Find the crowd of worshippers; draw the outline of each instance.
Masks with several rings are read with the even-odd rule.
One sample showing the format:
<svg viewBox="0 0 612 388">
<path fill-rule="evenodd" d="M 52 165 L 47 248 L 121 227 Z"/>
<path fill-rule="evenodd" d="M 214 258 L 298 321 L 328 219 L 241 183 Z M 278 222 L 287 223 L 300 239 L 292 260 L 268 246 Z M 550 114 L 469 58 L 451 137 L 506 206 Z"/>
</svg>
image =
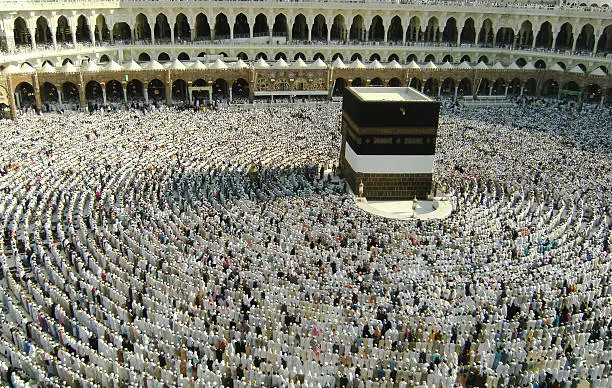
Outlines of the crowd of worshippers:
<svg viewBox="0 0 612 388">
<path fill-rule="evenodd" d="M 451 202 L 454 211 L 446 220 L 387 220 L 360 210 L 338 175 L 341 112 L 339 106 L 275 107 L 197 112 L 163 108 L 109 112 L 25 115 L 14 121 L 0 121 L 0 266 L 0 371 L 2 380 L 14 386 L 129 387 L 457 387 L 572 387 L 585 384 L 600 388 L 612 386 L 611 269 L 612 138 L 609 107 L 587 107 L 581 110 L 544 102 L 508 107 L 441 110 L 434 171 L 439 194 Z"/>
</svg>

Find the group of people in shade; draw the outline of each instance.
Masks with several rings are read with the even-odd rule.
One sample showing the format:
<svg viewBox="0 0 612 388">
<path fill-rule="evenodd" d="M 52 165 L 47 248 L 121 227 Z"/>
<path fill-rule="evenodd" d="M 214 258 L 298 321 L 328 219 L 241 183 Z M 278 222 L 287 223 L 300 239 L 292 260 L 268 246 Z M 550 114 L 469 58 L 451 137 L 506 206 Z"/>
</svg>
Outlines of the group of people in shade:
<svg viewBox="0 0 612 388">
<path fill-rule="evenodd" d="M 510 107 L 460 109 L 450 103 L 441 110 L 434 173 L 439 193 L 453 204 L 453 214 L 444 220 L 387 220 L 362 211 L 335 174 L 340 150 L 340 107 L 332 104 L 208 111 L 180 111 L 165 107 L 108 112 L 25 115 L 14 121 L 0 121 L 0 172 L 0 298 L 0 371 L 2 380 L 15 386 L 128 387 L 455 387 L 563 387 L 612 385 L 612 316 L 611 225 L 612 140 L 610 107 L 585 106 L 581 109 L 554 102 L 534 101 Z"/>
</svg>

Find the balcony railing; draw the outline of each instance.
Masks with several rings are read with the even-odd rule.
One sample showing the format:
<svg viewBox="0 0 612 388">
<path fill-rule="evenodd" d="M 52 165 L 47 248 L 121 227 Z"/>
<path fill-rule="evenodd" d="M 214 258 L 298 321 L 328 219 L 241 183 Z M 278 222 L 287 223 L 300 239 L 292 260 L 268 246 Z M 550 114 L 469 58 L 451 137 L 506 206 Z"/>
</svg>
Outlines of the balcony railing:
<svg viewBox="0 0 612 388">
<path fill-rule="evenodd" d="M 602 4 L 602 7 L 582 6 L 574 6 L 559 4 L 558 0 L 497 0 L 493 1 L 471 0 L 254 0 L 259 2 L 293 4 L 297 3 L 362 4 L 377 4 L 389 6 L 398 5 L 412 5 L 420 7 L 467 7 L 490 8 L 518 8 L 560 10 L 569 10 L 593 12 L 612 12 L 611 8 L 606 4 Z M 249 2 L 253 0 L 98 0 L 94 1 L 84 0 L 1 0 L 0 5 L 0 11 L 33 10 L 41 8 L 58 9 L 73 9 L 79 6 L 83 8 L 117 8 L 156 5 L 168 5 L 195 6 L 213 2 L 227 3 L 236 2 Z"/>
<path fill-rule="evenodd" d="M 286 48 L 310 46 L 331 47 L 341 50 L 349 46 L 358 52 L 359 48 L 378 46 L 382 48 L 398 47 L 420 51 L 430 48 L 437 52 L 445 48 L 470 51 L 474 49 L 485 52 L 501 51 L 519 53 L 526 55 L 541 54 L 567 57 L 571 56 L 612 59 L 610 54 L 606 52 L 599 52 L 594 55 L 591 51 L 577 49 L 573 54 L 570 50 L 560 50 L 543 48 L 519 47 L 512 47 L 508 45 L 499 44 L 494 46 L 489 44 L 478 44 L 462 43 L 458 45 L 454 42 L 415 42 L 407 41 L 406 43 L 390 41 L 386 42 L 378 41 L 338 41 L 314 40 L 310 41 L 304 40 L 280 41 L 271 46 L 264 42 L 237 40 L 233 40 L 228 35 L 216 37 L 213 41 L 202 37 L 195 41 L 176 41 L 173 46 L 167 38 L 162 41 L 156 40 L 155 45 L 149 40 L 135 40 L 137 41 L 115 39 L 114 43 L 106 42 L 96 42 L 95 46 L 88 42 L 77 43 L 75 47 L 72 43 L 62 43 L 54 47 L 50 44 L 39 44 L 34 50 L 31 45 L 19 45 L 14 51 L 6 52 L 0 50 L 0 54 L 11 55 L 57 52 L 73 50 L 78 51 L 92 51 L 96 49 L 110 49 L 126 47 L 172 47 L 176 48 L 194 46 L 204 47 L 213 46 L 227 47 L 246 46 L 244 47 Z"/>
</svg>

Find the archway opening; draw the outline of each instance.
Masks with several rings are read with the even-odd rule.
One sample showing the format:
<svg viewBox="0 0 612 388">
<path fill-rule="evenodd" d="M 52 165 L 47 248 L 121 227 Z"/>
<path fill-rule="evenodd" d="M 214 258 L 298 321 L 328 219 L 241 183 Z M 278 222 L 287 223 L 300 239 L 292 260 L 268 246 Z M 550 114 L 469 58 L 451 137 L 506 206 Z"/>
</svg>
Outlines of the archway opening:
<svg viewBox="0 0 612 388">
<path fill-rule="evenodd" d="M 191 28 L 189 22 L 187 18 L 183 13 L 179 13 L 176 17 L 174 28 L 174 36 L 176 42 L 191 41 Z"/>
<path fill-rule="evenodd" d="M 78 104 L 79 102 L 79 93 L 77 85 L 71 82 L 65 82 L 62 86 L 62 101 L 67 103 L 74 104 Z"/>
<path fill-rule="evenodd" d="M 273 33 L 272 31 L 273 36 L 278 37 L 288 37 L 288 26 L 287 19 L 285 15 L 281 13 L 281 14 L 276 15 L 275 20 L 273 26 Z"/>
<path fill-rule="evenodd" d="M 232 87 L 232 97 L 235 101 L 237 99 L 245 101 L 249 99 L 249 84 L 244 78 L 239 78 L 233 82 Z"/>
<path fill-rule="evenodd" d="M 148 84 L 147 91 L 148 89 L 148 97 L 149 101 L 160 102 L 165 101 L 166 95 L 166 89 L 164 84 L 161 80 L 157 79 L 152 79 Z"/>
<path fill-rule="evenodd" d="M 188 103 L 188 95 L 187 84 L 183 79 L 178 79 L 173 82 L 172 87 L 172 99 L 173 103 Z"/>
<path fill-rule="evenodd" d="M 334 83 L 334 86 L 332 92 L 332 96 L 337 97 L 342 97 L 343 95 L 344 89 L 346 88 L 347 84 L 346 80 L 343 78 L 337 78 Z"/>
<path fill-rule="evenodd" d="M 99 82 L 92 80 L 87 83 L 85 87 L 85 96 L 87 101 L 100 104 L 103 103 L 103 93 L 102 88 Z"/>
<path fill-rule="evenodd" d="M 260 36 L 269 36 L 269 28 L 267 20 L 267 17 L 263 14 L 261 13 L 257 15 L 255 19 L 255 23 L 253 27 L 253 35 L 257 37 Z"/>
<path fill-rule="evenodd" d="M 243 38 L 250 38 L 250 28 L 247 17 L 243 13 L 239 13 L 236 17 L 233 27 L 233 35 L 234 39 Z"/>
<path fill-rule="evenodd" d="M 302 41 L 306 41 L 308 38 L 308 25 L 305 17 L 303 14 L 299 14 L 294 18 L 294 23 L 292 29 L 292 40 Z"/>
<path fill-rule="evenodd" d="M 142 101 L 144 98 L 144 87 L 141 81 L 133 79 L 127 83 L 126 88 L 126 92 L 128 101 Z"/>
<path fill-rule="evenodd" d="M 154 35 L 157 42 L 167 43 L 171 41 L 171 29 L 166 16 L 162 13 L 157 15 L 155 24 L 154 29 Z"/>
<path fill-rule="evenodd" d="M 214 31 L 214 39 L 218 40 L 229 39 L 230 37 L 230 28 L 226 14 L 221 13 L 216 16 L 215 20 Z"/>
<path fill-rule="evenodd" d="M 224 79 L 220 78 L 216 80 L 215 80 L 212 85 L 213 93 L 213 99 L 218 100 L 223 100 L 227 98 L 228 94 L 228 85 L 227 83 Z"/>
<path fill-rule="evenodd" d="M 200 12 L 196 17 L 195 22 L 195 40 L 198 41 L 211 40 L 211 29 L 208 21 L 207 16 Z"/>
<path fill-rule="evenodd" d="M 87 20 L 84 15 L 80 15 L 77 20 L 77 24 L 75 33 L 76 37 L 76 41 L 80 43 L 85 42 L 91 42 L 91 38 L 90 29 Z"/>
<path fill-rule="evenodd" d="M 119 103 L 123 102 L 124 98 L 123 91 L 123 87 L 119 81 L 115 80 L 111 80 L 106 83 L 106 95 L 107 103 Z"/>
</svg>

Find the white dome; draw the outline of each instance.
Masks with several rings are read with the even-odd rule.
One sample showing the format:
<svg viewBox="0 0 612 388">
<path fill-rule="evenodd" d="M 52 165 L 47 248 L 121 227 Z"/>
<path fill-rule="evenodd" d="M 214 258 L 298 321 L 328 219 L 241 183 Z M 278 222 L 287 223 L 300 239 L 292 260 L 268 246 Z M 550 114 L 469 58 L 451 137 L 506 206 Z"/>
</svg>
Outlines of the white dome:
<svg viewBox="0 0 612 388">
<path fill-rule="evenodd" d="M 367 67 L 357 58 L 356 60 L 352 62 L 349 66 L 349 68 L 359 69 L 363 69 Z"/>
<path fill-rule="evenodd" d="M 331 66 L 333 68 L 345 68 L 347 67 L 344 63 L 340 58 L 341 57 L 337 57 L 333 62 Z"/>
</svg>

